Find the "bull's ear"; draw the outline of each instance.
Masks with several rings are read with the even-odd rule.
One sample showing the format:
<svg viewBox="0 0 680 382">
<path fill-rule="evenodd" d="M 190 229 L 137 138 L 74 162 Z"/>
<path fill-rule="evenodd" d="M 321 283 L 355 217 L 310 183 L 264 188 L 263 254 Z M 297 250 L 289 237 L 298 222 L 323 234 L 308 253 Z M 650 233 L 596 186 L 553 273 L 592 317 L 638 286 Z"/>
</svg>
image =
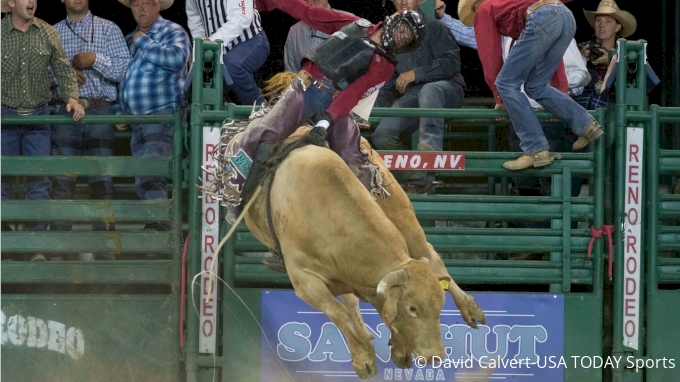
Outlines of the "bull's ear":
<svg viewBox="0 0 680 382">
<path fill-rule="evenodd" d="M 444 275 L 436 274 L 436 276 L 438 279 L 444 290 L 447 291 L 449 287 L 449 283 L 453 282 L 452 278 L 448 275 Z"/>
<path fill-rule="evenodd" d="M 428 258 L 426 257 L 422 257 L 418 259 L 418 260 L 423 262 L 427 264 L 430 264 L 430 262 Z"/>
</svg>

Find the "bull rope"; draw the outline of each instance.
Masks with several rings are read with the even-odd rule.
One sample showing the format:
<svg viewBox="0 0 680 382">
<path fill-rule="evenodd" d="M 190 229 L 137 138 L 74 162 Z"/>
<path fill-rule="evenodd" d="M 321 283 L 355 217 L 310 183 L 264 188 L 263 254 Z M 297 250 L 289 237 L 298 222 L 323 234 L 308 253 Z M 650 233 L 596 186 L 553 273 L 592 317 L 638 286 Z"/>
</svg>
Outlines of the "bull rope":
<svg viewBox="0 0 680 382">
<path fill-rule="evenodd" d="M 215 260 L 219 255 L 221 249 L 227 241 L 232 235 L 237 227 L 240 223 L 262 189 L 262 185 L 259 185 L 246 205 L 241 213 L 225 236 L 220 242 L 211 261 L 210 269 L 209 273 L 208 288 L 205 301 L 206 305 L 209 301 L 209 298 L 212 293 L 212 285 L 214 272 Z"/>
</svg>

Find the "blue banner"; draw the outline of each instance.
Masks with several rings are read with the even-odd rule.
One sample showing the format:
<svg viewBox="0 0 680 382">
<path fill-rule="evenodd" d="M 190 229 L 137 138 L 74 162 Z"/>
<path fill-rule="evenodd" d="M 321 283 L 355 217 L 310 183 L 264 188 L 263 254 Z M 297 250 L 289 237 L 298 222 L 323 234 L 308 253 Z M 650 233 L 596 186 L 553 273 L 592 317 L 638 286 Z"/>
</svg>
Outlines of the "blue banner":
<svg viewBox="0 0 680 382">
<path fill-rule="evenodd" d="M 373 380 L 380 381 L 402 380 L 407 381 L 484 381 L 489 374 L 494 381 L 533 382 L 539 381 L 561 382 L 566 364 L 563 354 L 564 326 L 564 300 L 562 295 L 542 294 L 471 294 L 487 316 L 487 324 L 476 330 L 468 327 L 448 294 L 440 320 L 443 343 L 446 349 L 446 357 L 433 365 L 421 367 L 415 361 L 411 369 L 398 369 L 391 360 L 388 344 L 390 333 L 373 306 L 362 302 L 360 308 L 368 330 L 373 334 L 378 373 Z M 359 381 L 352 366 L 350 355 L 345 338 L 325 314 L 317 311 L 298 298 L 293 291 L 272 291 L 262 290 L 262 303 L 261 381 L 268 382 L 276 380 L 301 382 L 314 381 Z"/>
</svg>

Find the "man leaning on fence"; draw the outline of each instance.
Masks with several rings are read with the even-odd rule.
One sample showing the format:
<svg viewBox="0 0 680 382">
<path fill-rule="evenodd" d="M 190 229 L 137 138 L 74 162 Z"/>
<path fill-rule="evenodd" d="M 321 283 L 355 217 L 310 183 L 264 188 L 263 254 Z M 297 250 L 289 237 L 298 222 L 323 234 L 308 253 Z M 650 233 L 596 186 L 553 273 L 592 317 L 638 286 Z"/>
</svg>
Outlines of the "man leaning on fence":
<svg viewBox="0 0 680 382">
<path fill-rule="evenodd" d="M 67 58 L 72 62 L 78 81 L 79 102 L 87 111 L 89 115 L 113 115 L 112 103 L 117 100 L 117 85 L 124 77 L 131 58 L 120 28 L 112 22 L 93 15 L 89 9 L 89 0 L 62 0 L 68 16 L 54 26 L 60 35 Z M 113 156 L 114 137 L 115 125 L 104 123 L 90 123 L 92 124 L 52 125 L 52 156 Z M 107 200 L 113 199 L 113 183 L 110 177 L 89 177 L 89 184 L 92 199 Z M 76 178 L 61 176 L 52 179 L 54 199 L 74 199 Z M 52 230 L 63 231 L 71 231 L 72 222 L 58 221 L 51 225 Z M 97 222 L 93 224 L 94 231 L 114 230 L 113 223 Z M 63 105 L 57 100 L 54 114 L 66 114 Z M 60 94 L 61 88 L 56 88 L 56 95 Z"/>
<path fill-rule="evenodd" d="M 133 57 L 124 79 L 119 84 L 119 101 L 115 112 L 137 115 L 169 115 L 184 109 L 183 88 L 187 75 L 187 67 L 190 50 L 190 40 L 186 31 L 179 25 L 160 16 L 160 11 L 169 8 L 174 0 L 118 0 L 131 9 L 138 27 L 124 38 Z M 134 157 L 172 157 L 174 132 L 172 124 L 167 123 L 132 124 L 131 152 Z M 137 177 L 135 181 L 136 191 L 139 198 L 145 200 L 168 199 L 167 179 L 154 177 Z M 144 229 L 166 230 L 170 228 L 168 224 L 147 223 Z M 126 129 L 121 125 L 115 125 L 119 129 Z"/>
<path fill-rule="evenodd" d="M 572 0 L 460 0 L 457 13 L 464 24 L 474 26 L 479 56 L 482 63 L 485 79 L 494 94 L 497 109 L 506 108 L 511 121 L 520 141 L 520 146 L 524 154 L 516 160 L 505 162 L 503 168 L 517 170 L 548 165 L 555 159 L 549 155 L 549 145 L 540 123 L 526 97 L 519 89 L 524 83 L 526 94 L 555 116 L 567 121 L 569 128 L 578 138 L 571 148 L 578 150 L 585 147 L 604 133 L 597 121 L 572 99 L 549 84 L 549 80 L 562 64 L 562 58 L 574 36 L 576 25 L 572 13 L 564 4 Z M 501 36 L 508 36 L 517 40 L 504 63 L 502 59 Z"/>
<path fill-rule="evenodd" d="M 75 74 L 64 53 L 57 31 L 50 25 L 35 16 L 38 0 L 1 0 L 2 12 L 12 12 L 3 18 L 1 23 L 2 57 L 2 115 L 49 115 L 50 85 L 48 74 L 48 65 L 52 66 L 58 82 L 63 89 L 62 96 L 65 103 L 67 112 L 72 112 L 73 119 L 77 121 L 86 113 L 77 100 L 77 86 Z M 50 125 L 3 125 L 1 133 L 2 143 L 2 156 L 16 156 L 21 153 L 28 156 L 50 156 Z M 49 179 L 43 176 L 27 178 L 25 198 L 29 200 L 48 200 L 51 186 Z M 12 190 L 12 179 L 2 177 L 2 200 L 9 200 Z M 47 222 L 37 222 L 27 225 L 30 231 L 46 231 Z M 46 260 L 43 254 L 32 255 L 32 260 Z"/>
</svg>

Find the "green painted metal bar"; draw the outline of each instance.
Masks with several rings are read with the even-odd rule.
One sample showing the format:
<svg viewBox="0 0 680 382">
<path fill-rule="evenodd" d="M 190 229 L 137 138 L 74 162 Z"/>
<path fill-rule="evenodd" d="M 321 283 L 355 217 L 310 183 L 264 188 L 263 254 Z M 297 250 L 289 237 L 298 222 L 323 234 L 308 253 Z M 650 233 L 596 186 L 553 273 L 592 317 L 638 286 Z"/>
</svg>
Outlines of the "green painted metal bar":
<svg viewBox="0 0 680 382">
<path fill-rule="evenodd" d="M 133 232 L 117 231 L 74 231 L 62 232 L 56 231 L 44 232 L 18 231 L 16 232 L 8 232 L 2 235 L 2 251 L 9 253 L 57 253 L 64 254 L 89 252 L 100 253 L 120 254 L 124 253 L 135 254 L 161 253 L 170 254 L 179 249 L 179 245 L 175 246 L 171 231 L 164 232 L 148 231 Z"/>
<path fill-rule="evenodd" d="M 450 275 L 459 283 L 486 284 L 562 284 L 562 271 L 558 269 L 540 269 L 505 267 L 501 268 L 461 268 L 457 266 L 447 268 Z M 264 265 L 247 264 L 236 266 L 236 284 L 243 287 L 248 286 L 252 287 L 266 285 L 273 287 L 290 287 L 290 282 L 286 274 L 266 270 Z M 573 269 L 571 283 L 583 285 L 592 283 L 592 270 L 584 269 Z"/>
<path fill-rule="evenodd" d="M 79 221 L 107 221 L 111 222 L 120 221 L 162 221 L 175 220 L 173 200 L 128 201 L 124 200 L 45 200 L 33 201 L 7 200 L 2 202 L 1 219 L 5 221 L 19 220 L 24 221 L 64 220 Z M 178 190 L 176 195 L 181 195 L 181 190 Z M 180 186 L 180 182 L 175 182 Z"/>
<path fill-rule="evenodd" d="M 102 262 L 73 262 L 69 261 L 44 263 L 26 262 L 12 262 L 12 264 L 4 263 L 1 269 L 3 283 L 30 284 L 38 283 L 43 284 L 165 284 L 174 283 L 178 277 L 173 260 L 131 260 L 130 261 Z"/>
<path fill-rule="evenodd" d="M 6 116 L 2 115 L 2 123 L 10 125 L 45 124 L 68 124 L 72 125 L 87 124 L 96 124 L 131 123 L 136 124 L 163 123 L 167 123 L 171 124 L 175 122 L 175 117 L 171 115 L 87 115 L 80 120 L 76 122 L 69 116 L 40 115 L 22 116 Z"/>
<path fill-rule="evenodd" d="M 193 70 L 193 79 L 190 128 L 189 173 L 188 191 L 189 197 L 188 222 L 190 239 L 188 249 L 187 257 L 188 277 L 189 281 L 186 286 L 187 301 L 200 301 L 200 288 L 194 287 L 191 283 L 192 277 L 200 272 L 201 253 L 200 249 L 201 215 L 201 208 L 198 189 L 192 185 L 201 175 L 202 154 L 203 94 L 203 70 Z M 185 350 L 186 358 L 186 364 L 187 382 L 198 382 L 199 367 L 197 363 L 199 343 L 199 317 L 187 308 L 187 341 Z M 203 68 L 204 44 L 202 39 L 198 38 L 194 40 L 193 53 L 193 65 L 199 68 Z"/>
<path fill-rule="evenodd" d="M 562 246 L 562 262 L 563 266 L 562 271 L 562 293 L 569 293 L 571 289 L 571 209 L 571 205 L 569 196 L 571 195 L 571 169 L 568 167 L 564 167 L 562 177 L 562 198 L 565 200 L 562 209 L 562 238 L 561 242 Z"/>
<path fill-rule="evenodd" d="M 106 176 L 129 177 L 144 176 L 171 177 L 173 172 L 172 167 L 172 158 L 151 158 L 117 157 L 80 157 L 32 156 L 3 156 L 1 166 L 3 176 L 23 175 L 30 176 L 96 176 Z"/>
</svg>

